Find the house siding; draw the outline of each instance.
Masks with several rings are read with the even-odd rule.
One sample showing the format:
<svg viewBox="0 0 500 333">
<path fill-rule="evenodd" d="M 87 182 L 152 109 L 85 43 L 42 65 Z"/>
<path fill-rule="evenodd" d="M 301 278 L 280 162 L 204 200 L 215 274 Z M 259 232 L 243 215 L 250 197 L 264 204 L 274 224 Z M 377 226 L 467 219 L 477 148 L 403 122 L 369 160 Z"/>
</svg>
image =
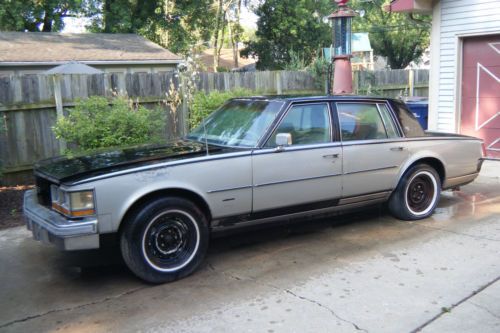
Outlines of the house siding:
<svg viewBox="0 0 500 333">
<path fill-rule="evenodd" d="M 460 114 L 460 100 L 462 37 L 477 35 L 485 35 L 493 33 L 500 33 L 500 0 L 442 0 L 434 2 L 433 11 L 433 28 L 434 32 L 431 36 L 431 49 L 434 49 L 431 60 L 431 81 L 438 84 L 431 84 L 431 98 L 429 120 L 429 127 L 434 130 L 452 132 L 458 132 L 460 127 L 458 125 Z"/>
</svg>

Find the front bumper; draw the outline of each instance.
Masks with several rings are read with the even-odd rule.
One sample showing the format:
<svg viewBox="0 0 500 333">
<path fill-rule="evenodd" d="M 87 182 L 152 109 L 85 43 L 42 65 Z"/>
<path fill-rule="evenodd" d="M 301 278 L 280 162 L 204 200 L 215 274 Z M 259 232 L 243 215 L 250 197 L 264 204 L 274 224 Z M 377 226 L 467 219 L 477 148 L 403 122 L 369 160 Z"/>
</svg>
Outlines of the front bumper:
<svg viewBox="0 0 500 333">
<path fill-rule="evenodd" d="M 60 214 L 39 204 L 35 190 L 28 190 L 24 196 L 24 206 L 23 210 L 26 218 L 27 228 L 32 231 L 34 239 L 46 243 L 50 243 L 55 245 L 62 250 L 78 250 L 99 248 L 98 222 L 96 217 L 92 217 L 75 220 L 68 219 Z"/>
</svg>

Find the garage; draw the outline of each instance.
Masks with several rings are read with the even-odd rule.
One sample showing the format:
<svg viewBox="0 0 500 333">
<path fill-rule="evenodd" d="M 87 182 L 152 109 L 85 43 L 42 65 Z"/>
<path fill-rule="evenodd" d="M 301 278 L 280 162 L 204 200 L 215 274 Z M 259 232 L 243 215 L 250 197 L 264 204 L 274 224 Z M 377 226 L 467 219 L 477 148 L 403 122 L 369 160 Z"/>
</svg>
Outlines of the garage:
<svg viewBox="0 0 500 333">
<path fill-rule="evenodd" d="M 500 158 L 500 35 L 493 35 L 479 37 L 463 38 L 462 80 L 461 83 L 461 106 L 460 129 L 461 133 L 482 138 L 484 141 L 487 156 L 493 158 Z"/>
</svg>

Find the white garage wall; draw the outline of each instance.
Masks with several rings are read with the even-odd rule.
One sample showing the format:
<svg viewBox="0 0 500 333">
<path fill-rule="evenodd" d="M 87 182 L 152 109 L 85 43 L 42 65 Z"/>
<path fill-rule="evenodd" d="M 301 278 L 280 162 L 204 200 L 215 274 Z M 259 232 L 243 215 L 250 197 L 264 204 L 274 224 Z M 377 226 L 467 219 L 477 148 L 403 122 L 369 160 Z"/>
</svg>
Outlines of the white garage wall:
<svg viewBox="0 0 500 333">
<path fill-rule="evenodd" d="M 470 36 L 500 33 L 500 0 L 442 0 L 435 2 L 433 10 L 433 25 L 431 37 L 431 58 L 429 128 L 434 130 L 450 132 L 458 132 L 458 127 L 460 102 L 461 60 L 461 38 Z"/>
</svg>

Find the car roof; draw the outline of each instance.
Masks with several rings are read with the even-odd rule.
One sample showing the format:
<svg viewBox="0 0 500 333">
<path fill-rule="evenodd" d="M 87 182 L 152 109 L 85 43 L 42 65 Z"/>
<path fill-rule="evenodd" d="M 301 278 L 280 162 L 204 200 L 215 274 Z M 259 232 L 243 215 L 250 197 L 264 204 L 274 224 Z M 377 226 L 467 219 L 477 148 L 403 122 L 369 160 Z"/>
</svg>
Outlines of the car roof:
<svg viewBox="0 0 500 333">
<path fill-rule="evenodd" d="M 393 98 L 382 97 L 378 96 L 372 96 L 350 95 L 322 95 L 318 96 L 290 95 L 264 95 L 260 96 L 241 97 L 233 98 L 233 100 L 249 100 L 247 99 L 256 100 L 269 100 L 290 102 L 305 101 L 326 100 L 324 99 L 337 100 L 374 100 L 393 100 Z"/>
</svg>

